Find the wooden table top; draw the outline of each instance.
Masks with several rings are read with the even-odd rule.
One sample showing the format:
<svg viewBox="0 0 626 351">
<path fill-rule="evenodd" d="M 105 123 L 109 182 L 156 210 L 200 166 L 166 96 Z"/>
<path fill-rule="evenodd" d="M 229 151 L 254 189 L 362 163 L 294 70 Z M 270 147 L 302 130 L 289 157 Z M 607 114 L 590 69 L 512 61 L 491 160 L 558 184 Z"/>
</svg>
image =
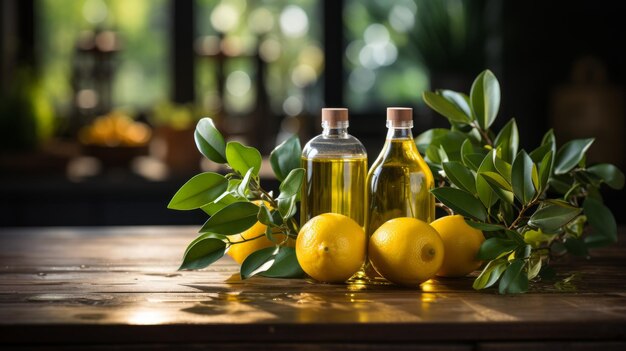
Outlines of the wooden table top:
<svg viewBox="0 0 626 351">
<path fill-rule="evenodd" d="M 194 345 L 211 345 L 216 349 L 246 349 L 260 342 L 272 344 L 274 349 L 287 349 L 295 345 L 325 345 L 326 349 L 341 348 L 349 343 L 352 349 L 390 348 L 389 342 L 401 349 L 401 344 L 437 349 L 496 349 L 521 343 L 524 348 L 575 342 L 583 347 L 602 342 L 605 349 L 619 349 L 626 345 L 626 273 L 625 228 L 621 228 L 621 244 L 595 251 L 591 260 L 577 259 L 560 264 L 557 270 L 561 278 L 579 272 L 567 291 L 558 290 L 553 283 L 536 283 L 528 294 L 503 297 L 493 290 L 478 292 L 471 288 L 472 278 L 434 279 L 422 285 L 422 289 L 410 289 L 389 285 L 339 285 L 319 284 L 307 279 L 287 280 L 255 277 L 246 281 L 239 280 L 237 264 L 227 256 L 202 272 L 176 272 L 183 251 L 196 234 L 197 227 L 179 227 L 32 228 L 0 230 L 0 348 L 23 346 L 48 349 L 65 345 L 103 347 L 123 344 L 134 349 L 155 349 L 175 345 L 177 349 L 196 349 Z"/>
</svg>

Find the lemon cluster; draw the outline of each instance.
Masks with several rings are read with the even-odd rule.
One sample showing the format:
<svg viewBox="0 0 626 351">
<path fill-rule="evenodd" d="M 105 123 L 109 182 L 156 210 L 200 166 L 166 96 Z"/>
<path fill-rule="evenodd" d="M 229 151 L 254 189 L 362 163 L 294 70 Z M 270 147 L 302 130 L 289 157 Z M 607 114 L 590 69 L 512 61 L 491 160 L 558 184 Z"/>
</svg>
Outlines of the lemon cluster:
<svg viewBox="0 0 626 351">
<path fill-rule="evenodd" d="M 379 227 L 368 240 L 363 228 L 347 216 L 330 213 L 326 213 L 313 218 L 302 227 L 296 242 L 296 253 L 298 261 L 305 272 L 318 281 L 334 283 L 343 282 L 353 276 L 364 264 L 367 258 L 376 272 L 389 281 L 403 286 L 417 286 L 436 275 L 450 277 L 464 276 L 472 272 L 482 264 L 475 257 L 484 239 L 482 232 L 469 226 L 462 216 L 456 215 L 443 217 L 429 224 L 418 219 L 405 217 L 389 220 Z"/>
<path fill-rule="evenodd" d="M 78 136 L 81 143 L 88 145 L 109 146 L 113 147 L 118 146 L 142 146 L 147 144 L 151 136 L 151 130 L 146 124 L 135 121 L 129 116 L 119 111 L 115 111 L 106 115 L 98 117 L 89 125 L 81 129 Z"/>
</svg>

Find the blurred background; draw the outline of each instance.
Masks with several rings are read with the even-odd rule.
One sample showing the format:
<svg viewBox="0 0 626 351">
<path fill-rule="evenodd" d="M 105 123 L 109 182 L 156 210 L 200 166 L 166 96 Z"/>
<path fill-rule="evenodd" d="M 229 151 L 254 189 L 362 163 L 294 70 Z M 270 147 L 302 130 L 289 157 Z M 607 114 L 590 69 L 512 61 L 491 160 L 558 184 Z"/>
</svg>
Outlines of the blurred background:
<svg viewBox="0 0 626 351">
<path fill-rule="evenodd" d="M 597 137 L 587 159 L 590 163 L 611 162 L 625 169 L 626 27 L 619 2 L 604 0 L 589 1 L 415 0 L 59 0 L 5 0 L 0 3 L 0 226 L 191 224 L 202 224 L 205 214 L 166 210 L 167 202 L 179 187 L 196 172 L 220 169 L 202 160 L 193 143 L 193 128 L 200 117 L 211 116 L 225 136 L 259 148 L 265 156 L 279 142 L 296 133 L 303 143 L 320 132 L 319 111 L 323 106 L 350 108 L 350 133 L 362 140 L 372 162 L 381 148 L 385 134 L 385 107 L 408 106 L 415 108 L 415 135 L 429 128 L 446 126 L 446 120 L 427 109 L 420 98 L 423 90 L 445 88 L 468 92 L 474 77 L 486 67 L 494 71 L 502 86 L 502 104 L 496 129 L 513 116 L 517 119 L 522 147 L 534 149 L 547 129 L 554 128 L 560 144 L 572 138 Z M 625 223 L 624 191 L 604 195 L 619 222 Z M 267 189 L 278 188 L 267 171 L 262 180 Z"/>
</svg>

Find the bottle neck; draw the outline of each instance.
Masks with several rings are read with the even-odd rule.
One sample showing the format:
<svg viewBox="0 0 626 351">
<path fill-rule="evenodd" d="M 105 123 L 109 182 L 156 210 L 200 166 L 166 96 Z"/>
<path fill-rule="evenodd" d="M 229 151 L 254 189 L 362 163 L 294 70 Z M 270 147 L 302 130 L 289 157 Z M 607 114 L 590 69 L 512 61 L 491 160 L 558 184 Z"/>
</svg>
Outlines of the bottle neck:
<svg viewBox="0 0 626 351">
<path fill-rule="evenodd" d="M 395 127 L 389 127 L 388 130 L 386 138 L 387 140 L 396 139 L 413 139 L 411 127 L 402 127 L 401 128 Z"/>
<path fill-rule="evenodd" d="M 346 137 L 348 132 L 348 127 L 349 125 L 347 121 L 343 122 L 339 122 L 335 124 L 331 125 L 329 125 L 329 123 L 324 122 L 322 123 L 323 131 L 322 135 L 329 137 Z"/>
</svg>

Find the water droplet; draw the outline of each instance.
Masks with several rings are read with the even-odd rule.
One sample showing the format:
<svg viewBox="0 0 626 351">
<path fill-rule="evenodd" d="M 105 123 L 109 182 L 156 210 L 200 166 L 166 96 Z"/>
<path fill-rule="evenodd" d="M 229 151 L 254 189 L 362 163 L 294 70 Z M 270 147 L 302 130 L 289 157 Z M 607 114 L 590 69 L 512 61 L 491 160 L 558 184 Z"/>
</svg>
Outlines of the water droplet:
<svg viewBox="0 0 626 351">
<path fill-rule="evenodd" d="M 40 272 L 36 274 L 39 276 L 43 276 L 41 277 L 48 275 L 46 273 Z"/>
</svg>

